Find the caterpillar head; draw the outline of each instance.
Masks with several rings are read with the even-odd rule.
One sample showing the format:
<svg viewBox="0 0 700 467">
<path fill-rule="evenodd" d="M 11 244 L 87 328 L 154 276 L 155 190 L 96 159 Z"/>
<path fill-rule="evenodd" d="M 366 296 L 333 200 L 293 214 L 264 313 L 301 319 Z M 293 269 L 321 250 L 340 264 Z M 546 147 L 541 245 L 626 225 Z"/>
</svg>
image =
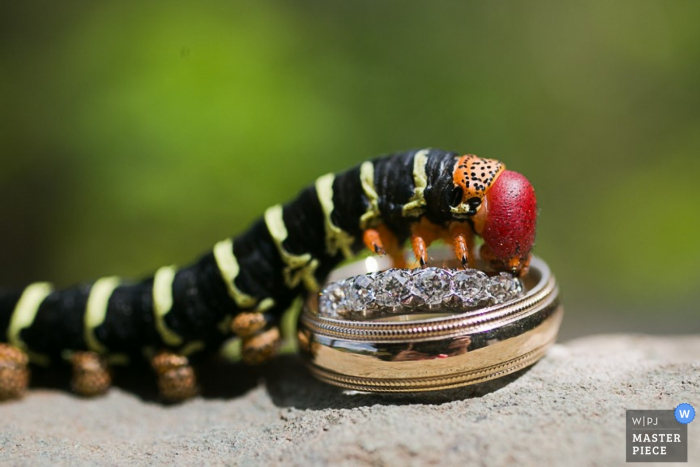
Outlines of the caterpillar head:
<svg viewBox="0 0 700 467">
<path fill-rule="evenodd" d="M 534 189 L 528 180 L 521 174 L 507 170 L 501 162 L 490 159 L 482 159 L 472 155 L 460 157 L 456 164 L 453 173 L 455 193 L 451 209 L 453 219 L 458 220 L 472 219 L 475 232 L 483 238 L 484 244 L 481 249 L 481 256 L 496 271 L 508 271 L 514 274 L 522 274 L 526 272 L 529 264 L 530 254 L 535 238 L 537 207 Z"/>
</svg>

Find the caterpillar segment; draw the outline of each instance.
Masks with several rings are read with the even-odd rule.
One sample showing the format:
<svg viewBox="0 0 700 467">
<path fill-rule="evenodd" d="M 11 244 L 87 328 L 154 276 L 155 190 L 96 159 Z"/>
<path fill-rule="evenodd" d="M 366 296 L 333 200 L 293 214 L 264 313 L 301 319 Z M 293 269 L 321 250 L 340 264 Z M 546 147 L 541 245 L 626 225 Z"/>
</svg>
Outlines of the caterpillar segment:
<svg viewBox="0 0 700 467">
<path fill-rule="evenodd" d="M 47 283 L 35 283 L 20 291 L 0 291 L 0 360 L 0 398 L 16 397 L 24 391 L 28 377 L 27 361 L 37 365 L 64 362 L 73 366 L 73 390 L 84 395 L 101 395 L 111 386 L 110 367 L 148 355 L 163 399 L 180 402 L 199 393 L 193 361 L 195 354 L 217 351 L 223 342 L 232 337 L 240 339 L 242 361 L 257 365 L 274 356 L 280 345 L 279 319 L 298 296 L 319 292 L 319 285 L 337 264 L 366 247 L 375 253 L 390 255 L 396 267 L 406 267 L 404 247 L 408 242 L 420 267 L 429 264 L 429 245 L 440 238 L 455 245 L 455 254 L 463 265 L 475 266 L 475 235 L 485 239 L 480 254 L 491 270 L 524 274 L 534 239 L 536 204 L 532 187 L 522 175 L 509 171 L 498 161 L 434 149 L 423 149 L 372 159 L 340 174 L 322 175 L 288 204 L 272 206 L 241 235 L 221 241 L 189 267 L 163 266 L 152 276 L 136 282 L 110 277 L 56 291 Z"/>
</svg>

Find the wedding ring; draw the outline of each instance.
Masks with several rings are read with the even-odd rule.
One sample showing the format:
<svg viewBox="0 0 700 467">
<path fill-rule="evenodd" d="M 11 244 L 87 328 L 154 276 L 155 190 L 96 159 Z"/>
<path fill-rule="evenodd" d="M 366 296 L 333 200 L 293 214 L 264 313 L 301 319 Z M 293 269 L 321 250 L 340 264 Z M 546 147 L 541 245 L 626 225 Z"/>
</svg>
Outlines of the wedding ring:
<svg viewBox="0 0 700 467">
<path fill-rule="evenodd" d="M 484 303 L 472 307 L 456 306 L 444 295 L 437 306 L 419 307 L 401 304 L 378 313 L 355 310 L 344 317 L 339 314 L 319 313 L 319 295 L 309 296 L 301 315 L 298 332 L 300 348 L 313 375 L 324 382 L 356 391 L 398 393 L 445 390 L 478 383 L 504 376 L 534 364 L 555 341 L 563 315 L 563 309 L 558 297 L 558 286 L 546 263 L 533 256 L 529 272 L 520 283 L 521 290 L 515 295 L 497 303 Z M 331 275 L 330 284 L 352 277 L 379 271 L 389 265 L 379 258 L 371 257 L 339 269 Z M 430 250 L 434 258 L 448 258 L 453 254 L 447 248 Z M 445 260 L 443 266 L 453 271 L 458 266 L 449 260 Z"/>
</svg>

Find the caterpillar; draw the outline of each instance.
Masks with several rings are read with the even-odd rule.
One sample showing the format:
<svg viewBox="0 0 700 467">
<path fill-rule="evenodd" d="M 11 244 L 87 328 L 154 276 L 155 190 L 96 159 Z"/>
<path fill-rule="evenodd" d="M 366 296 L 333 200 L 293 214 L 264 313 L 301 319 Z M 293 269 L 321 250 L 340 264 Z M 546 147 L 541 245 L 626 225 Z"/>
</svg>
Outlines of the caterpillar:
<svg viewBox="0 0 700 467">
<path fill-rule="evenodd" d="M 479 251 L 486 268 L 521 275 L 526 274 L 535 237 L 537 209 L 533 187 L 523 175 L 505 169 L 503 162 L 436 149 L 420 149 L 372 159 L 342 173 L 322 175 L 288 204 L 272 206 L 241 235 L 221 241 L 195 262 L 187 267 L 164 266 L 144 280 L 131 282 L 112 276 L 60 290 L 40 281 L 20 290 L 0 290 L 0 381 L 0 399 L 19 397 L 25 390 L 29 376 L 27 363 L 44 364 L 69 361 L 73 369 L 72 387 L 77 393 L 88 396 L 104 393 L 111 384 L 110 365 L 121 360 L 148 357 L 157 375 L 160 394 L 166 399 L 176 401 L 192 397 L 199 390 L 189 356 L 216 349 L 229 337 L 240 337 L 242 360 L 253 365 L 273 357 L 280 337 L 279 319 L 297 297 L 318 292 L 321 282 L 338 263 L 366 247 L 374 253 L 390 255 L 396 267 L 406 267 L 404 245 L 409 243 L 420 267 L 427 265 L 429 244 L 441 238 L 454 245 L 456 257 L 465 266 L 474 266 L 476 235 L 484 239 Z"/>
</svg>

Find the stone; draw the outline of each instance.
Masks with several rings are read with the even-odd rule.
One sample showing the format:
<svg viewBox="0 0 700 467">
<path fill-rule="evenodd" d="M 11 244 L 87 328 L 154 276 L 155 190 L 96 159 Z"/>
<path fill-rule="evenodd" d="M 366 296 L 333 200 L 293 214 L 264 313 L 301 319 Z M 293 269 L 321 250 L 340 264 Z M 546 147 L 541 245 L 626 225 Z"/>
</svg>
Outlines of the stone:
<svg viewBox="0 0 700 467">
<path fill-rule="evenodd" d="M 411 278 L 413 289 L 413 295 L 419 299 L 421 303 L 428 305 L 437 305 L 452 296 L 451 285 L 451 275 L 447 270 L 440 268 L 429 267 L 414 271 Z"/>
<path fill-rule="evenodd" d="M 319 313 L 332 318 L 336 318 L 343 315 L 349 309 L 348 305 L 347 292 L 348 290 L 345 282 L 334 282 L 327 285 L 321 293 L 319 297 Z"/>
<path fill-rule="evenodd" d="M 452 289 L 454 296 L 459 299 L 463 306 L 470 307 L 476 306 L 487 297 L 486 292 L 486 285 L 489 279 L 487 275 L 480 271 L 472 269 L 458 271 L 452 275 Z"/>
<path fill-rule="evenodd" d="M 345 286 L 347 291 L 347 304 L 349 309 L 355 311 L 360 311 L 365 309 L 374 302 L 374 287 L 375 273 L 355 277 L 354 280 L 346 282 Z"/>
<path fill-rule="evenodd" d="M 403 269 L 389 269 L 378 274 L 376 280 L 375 287 L 375 300 L 379 305 L 390 308 L 399 306 L 408 302 L 411 297 L 412 293 L 411 273 Z"/>
<path fill-rule="evenodd" d="M 30 389 L 22 400 L 0 404 L 0 465 L 62 466 L 75 465 L 234 465 L 259 466 L 358 465 L 529 466 L 556 465 L 591 466 L 625 465 L 625 409 L 671 409 L 684 402 L 700 407 L 700 336 L 601 335 L 577 339 L 551 348 L 546 357 L 528 370 L 504 379 L 456 391 L 451 399 L 435 394 L 407 397 L 347 393 L 311 378 L 298 356 L 283 356 L 253 370 L 239 365 L 220 367 L 210 379 L 201 371 L 202 396 L 176 406 L 157 404 L 152 373 L 129 370 L 123 377 L 141 382 L 136 393 L 115 387 L 104 397 L 87 400 L 58 389 Z M 689 426 L 688 465 L 696 465 L 700 457 L 700 422 L 697 418 Z"/>
<path fill-rule="evenodd" d="M 517 297 L 521 294 L 522 290 L 519 280 L 515 279 L 511 274 L 505 273 L 501 273 L 489 278 L 486 288 L 488 295 L 497 303 L 504 303 Z"/>
</svg>

